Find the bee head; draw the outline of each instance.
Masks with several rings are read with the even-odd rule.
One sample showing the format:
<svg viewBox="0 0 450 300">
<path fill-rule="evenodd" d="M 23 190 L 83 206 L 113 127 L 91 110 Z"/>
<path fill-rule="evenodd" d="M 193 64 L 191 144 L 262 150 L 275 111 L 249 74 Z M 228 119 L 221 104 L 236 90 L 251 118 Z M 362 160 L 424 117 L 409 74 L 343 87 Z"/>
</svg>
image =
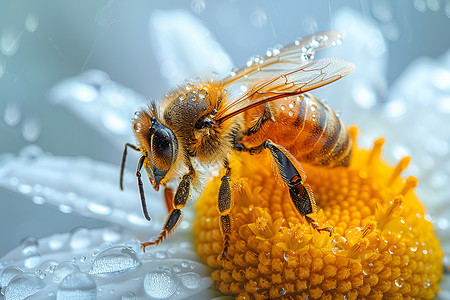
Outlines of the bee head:
<svg viewBox="0 0 450 300">
<path fill-rule="evenodd" d="M 158 121 L 155 117 L 151 117 L 151 125 L 148 132 L 148 141 L 147 160 L 146 169 L 149 175 L 151 183 L 154 185 L 155 189 L 158 189 L 160 183 L 176 160 L 178 152 L 178 145 L 176 137 L 169 128 Z"/>
</svg>

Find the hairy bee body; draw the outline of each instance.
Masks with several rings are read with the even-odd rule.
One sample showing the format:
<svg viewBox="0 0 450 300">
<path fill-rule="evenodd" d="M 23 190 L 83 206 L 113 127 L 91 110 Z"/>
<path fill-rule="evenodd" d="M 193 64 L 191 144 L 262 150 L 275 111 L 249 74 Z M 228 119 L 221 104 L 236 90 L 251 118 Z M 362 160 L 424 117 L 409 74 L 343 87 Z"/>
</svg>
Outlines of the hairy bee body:
<svg viewBox="0 0 450 300">
<path fill-rule="evenodd" d="M 244 151 L 256 156 L 263 151 L 269 151 L 275 166 L 274 174 L 289 191 L 290 197 L 296 209 L 315 230 L 332 232 L 332 228 L 320 228 L 308 215 L 315 211 L 315 202 L 312 189 L 306 181 L 306 176 L 300 163 L 307 163 L 324 167 L 348 166 L 351 152 L 351 140 L 344 125 L 327 105 L 306 93 L 344 77 L 353 70 L 354 65 L 341 59 L 330 58 L 308 61 L 312 52 L 338 44 L 343 34 L 331 31 L 299 40 L 285 48 L 269 53 L 267 57 L 255 59 L 244 68 L 219 81 L 193 81 L 167 94 L 158 106 L 154 101 L 145 109 L 138 112 L 133 122 L 133 129 L 139 146 L 126 143 L 122 157 L 120 187 L 123 188 L 123 172 L 128 148 L 141 152 L 136 174 L 142 207 L 146 219 L 150 220 L 145 199 L 141 170 L 145 170 L 155 190 L 159 190 L 160 186 L 166 188 L 165 198 L 169 214 L 161 233 L 153 242 L 142 243 L 142 248 L 160 243 L 179 224 L 182 215 L 181 211 L 189 201 L 196 201 L 207 184 L 207 173 L 210 167 L 220 165 L 222 172 L 217 204 L 224 244 L 220 259 L 226 259 L 231 240 L 232 224 L 231 209 L 233 204 L 231 186 L 233 172 L 228 160 L 231 155 Z M 175 194 L 169 191 L 168 183 L 179 181 Z"/>
<path fill-rule="evenodd" d="M 308 163 L 317 166 L 327 167 L 348 166 L 352 145 L 348 132 L 344 124 L 328 106 L 310 94 L 297 95 L 283 98 L 274 101 L 265 106 L 261 106 L 247 111 L 244 114 L 245 123 L 248 131 L 249 124 L 254 124 L 258 118 L 269 110 L 270 120 L 261 125 L 261 128 L 252 135 L 245 137 L 244 141 L 249 143 L 253 146 L 259 145 L 264 141 L 269 139 L 278 144 L 282 145 L 300 162 Z"/>
</svg>

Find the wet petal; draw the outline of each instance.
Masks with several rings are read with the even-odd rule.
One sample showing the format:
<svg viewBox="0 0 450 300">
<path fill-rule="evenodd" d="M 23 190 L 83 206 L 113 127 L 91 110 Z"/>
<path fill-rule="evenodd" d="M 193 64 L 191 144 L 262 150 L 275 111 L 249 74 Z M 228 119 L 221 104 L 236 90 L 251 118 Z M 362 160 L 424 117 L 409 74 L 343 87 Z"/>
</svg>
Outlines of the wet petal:
<svg viewBox="0 0 450 300">
<path fill-rule="evenodd" d="M 199 77 L 211 77 L 213 72 L 217 74 L 218 79 L 228 75 L 233 66 L 231 59 L 212 34 L 200 21 L 192 15 L 184 11 L 163 11 L 157 10 L 151 15 L 149 26 L 150 33 L 154 42 L 155 52 L 159 57 L 162 75 L 168 80 L 170 85 L 173 87 L 190 78 Z"/>
</svg>

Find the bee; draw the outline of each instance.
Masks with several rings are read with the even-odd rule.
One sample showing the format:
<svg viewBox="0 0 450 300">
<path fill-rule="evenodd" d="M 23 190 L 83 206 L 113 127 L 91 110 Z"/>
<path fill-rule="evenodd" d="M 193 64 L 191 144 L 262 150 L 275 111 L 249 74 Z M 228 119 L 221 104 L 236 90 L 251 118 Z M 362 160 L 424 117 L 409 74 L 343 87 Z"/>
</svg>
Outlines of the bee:
<svg viewBox="0 0 450 300">
<path fill-rule="evenodd" d="M 256 57 L 249 61 L 245 67 L 222 80 L 192 81 L 168 94 L 158 106 L 155 101 L 137 113 L 132 125 L 139 146 L 125 144 L 121 165 L 120 184 L 121 190 L 127 147 L 142 153 L 137 166 L 136 176 L 144 215 L 150 222 L 140 172 L 144 168 L 155 190 L 165 186 L 165 197 L 169 212 L 160 235 L 153 241 L 140 244 L 143 250 L 148 246 L 159 244 L 170 234 L 181 220 L 181 211 L 188 201 L 197 201 L 207 183 L 207 171 L 219 164 L 223 171 L 217 199 L 220 226 L 223 237 L 223 250 L 218 258 L 226 259 L 232 231 L 231 211 L 232 207 L 230 176 L 232 172 L 228 160 L 233 153 L 246 152 L 256 156 L 263 151 L 269 151 L 275 164 L 274 174 L 289 191 L 291 200 L 298 211 L 315 230 L 332 232 L 331 227 L 320 228 L 309 215 L 316 211 L 314 196 L 300 162 L 325 167 L 348 166 L 352 145 L 346 127 L 327 105 L 306 92 L 324 86 L 349 74 L 354 68 L 353 64 L 341 59 L 332 58 L 312 59 L 316 51 L 341 43 L 343 34 L 335 31 L 329 31 L 298 40 L 285 48 L 268 50 L 266 58 Z M 174 194 L 166 185 L 175 181 L 180 181 Z"/>
</svg>

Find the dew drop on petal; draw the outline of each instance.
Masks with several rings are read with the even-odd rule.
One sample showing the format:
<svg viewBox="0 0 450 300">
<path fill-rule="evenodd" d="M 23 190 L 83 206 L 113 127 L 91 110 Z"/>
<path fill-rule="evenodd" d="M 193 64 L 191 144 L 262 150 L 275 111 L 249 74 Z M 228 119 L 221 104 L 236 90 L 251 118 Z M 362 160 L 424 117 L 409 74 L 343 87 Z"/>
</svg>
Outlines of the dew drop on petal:
<svg viewBox="0 0 450 300">
<path fill-rule="evenodd" d="M 28 32 L 32 33 L 36 31 L 38 27 L 39 23 L 39 19 L 37 15 L 34 13 L 30 12 L 27 16 L 25 20 L 25 28 Z"/>
<path fill-rule="evenodd" d="M 11 102 L 7 104 L 5 109 L 3 113 L 3 119 L 7 126 L 15 126 L 20 122 L 21 118 L 21 112 L 17 104 Z M 2 68 L 2 64 L 0 61 L 0 69 Z M 1 69 L 0 72 L 1 73 Z M 1 74 L 0 75 L 1 78 Z"/>
<path fill-rule="evenodd" d="M 176 291 L 178 287 L 178 283 L 177 276 L 170 269 L 159 267 L 154 269 L 147 273 L 144 279 L 144 289 L 146 293 L 150 296 L 155 298 L 162 299 L 167 298 L 173 295 Z"/>
<path fill-rule="evenodd" d="M 186 273 L 179 276 L 181 283 L 186 287 L 190 289 L 195 289 L 199 287 L 201 282 L 201 278 L 199 274 L 192 272 L 188 272 L 190 273 Z"/>
<path fill-rule="evenodd" d="M 48 242 L 51 250 L 57 250 L 61 248 L 65 243 L 67 239 L 67 237 L 66 236 L 57 234 L 57 235 L 52 236 Z"/>
<path fill-rule="evenodd" d="M 88 273 L 92 275 L 111 276 L 115 276 L 127 271 L 134 270 L 142 264 L 141 260 L 134 250 L 130 248 L 122 246 L 118 246 L 106 250 L 97 255 Z"/>
<path fill-rule="evenodd" d="M 111 214 L 112 210 L 112 209 L 110 206 L 99 203 L 93 202 L 89 202 L 87 206 L 88 209 L 92 212 L 99 215 L 107 215 Z"/>
<path fill-rule="evenodd" d="M 69 214 L 71 213 L 73 209 L 70 205 L 64 204 L 60 204 L 58 207 L 59 211 L 65 214 Z"/>
<path fill-rule="evenodd" d="M 191 8 L 193 12 L 199 15 L 203 12 L 206 6 L 205 1 L 203 0 L 192 0 L 191 3 Z"/>
<path fill-rule="evenodd" d="M 25 274 L 20 274 L 16 276 L 11 280 L 6 288 L 5 293 L 5 299 L 12 300 L 19 300 L 24 299 L 29 296 L 34 294 L 45 287 L 44 281 L 34 274 L 24 273 Z"/>
<path fill-rule="evenodd" d="M 3 270 L 0 276 L 0 282 L 1 288 L 2 288 L 8 285 L 12 278 L 19 274 L 22 274 L 23 272 L 19 267 L 11 266 L 9 266 Z"/>
<path fill-rule="evenodd" d="M 41 132 L 41 128 L 40 124 L 36 118 L 29 118 L 24 121 L 24 122 L 22 126 L 22 135 L 27 142 L 32 142 L 36 141 L 38 137 L 39 137 Z"/>
<path fill-rule="evenodd" d="M 136 300 L 137 298 L 136 294 L 130 291 L 128 292 L 123 295 L 122 294 L 121 300 Z"/>
<path fill-rule="evenodd" d="M 40 147 L 36 145 L 28 145 L 21 150 L 19 154 L 20 159 L 22 159 L 28 162 L 30 162 L 39 158 L 43 156 L 45 154 L 44 153 Z"/>
<path fill-rule="evenodd" d="M 59 300 L 63 300 L 82 299 L 87 300 L 92 299 L 96 299 L 97 290 L 95 281 L 90 275 L 85 273 L 80 272 L 76 272 L 68 275 L 62 280 L 58 287 L 56 299 Z"/>
<path fill-rule="evenodd" d="M 21 36 L 21 34 L 19 31 L 12 29 L 5 29 L 1 32 L 0 41 L 0 52 L 4 54 L 6 56 L 12 56 L 16 54 L 19 48 Z"/>
<path fill-rule="evenodd" d="M 77 228 L 72 231 L 70 239 L 70 246 L 74 249 L 81 249 L 89 247 L 91 243 L 91 235 L 89 230 L 85 228 Z"/>
<path fill-rule="evenodd" d="M 59 283 L 68 275 L 75 272 L 79 272 L 80 268 L 74 262 L 70 261 L 64 261 L 66 262 L 62 262 L 57 266 L 56 266 L 53 272 L 53 280 L 55 283 Z"/>
<path fill-rule="evenodd" d="M 22 244 L 22 254 L 25 256 L 24 265 L 27 268 L 33 268 L 37 266 L 38 266 L 41 261 L 41 257 L 39 252 L 38 249 L 38 241 L 34 238 L 27 238 L 22 241 L 21 246 Z"/>
<path fill-rule="evenodd" d="M 33 203 L 40 205 L 45 203 L 45 199 L 43 197 L 39 196 L 33 196 L 31 200 L 32 200 Z"/>
<path fill-rule="evenodd" d="M 104 241 L 113 243 L 119 241 L 121 237 L 121 233 L 119 229 L 115 228 L 105 228 L 102 234 L 102 237 Z"/>
</svg>

